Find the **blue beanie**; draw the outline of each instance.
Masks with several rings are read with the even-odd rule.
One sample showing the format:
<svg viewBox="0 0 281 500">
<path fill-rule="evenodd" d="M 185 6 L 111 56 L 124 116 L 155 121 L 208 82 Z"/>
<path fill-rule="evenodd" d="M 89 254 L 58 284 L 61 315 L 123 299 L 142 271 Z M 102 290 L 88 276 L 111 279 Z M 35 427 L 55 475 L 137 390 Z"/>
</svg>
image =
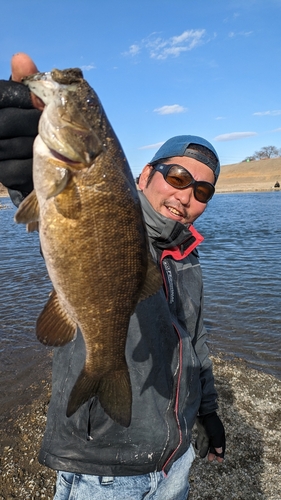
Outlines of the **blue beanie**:
<svg viewBox="0 0 281 500">
<path fill-rule="evenodd" d="M 217 152 L 211 144 L 206 140 L 198 136 L 186 135 L 182 135 L 173 137 L 165 142 L 159 149 L 149 163 L 152 165 L 157 163 L 161 160 L 172 157 L 179 156 L 185 156 L 193 158 L 203 163 L 213 170 L 216 182 L 220 172 L 220 163 Z M 193 149 L 188 146 L 195 144 L 203 146 L 208 149 L 214 154 L 217 161 L 206 156 L 203 152 Z"/>
</svg>

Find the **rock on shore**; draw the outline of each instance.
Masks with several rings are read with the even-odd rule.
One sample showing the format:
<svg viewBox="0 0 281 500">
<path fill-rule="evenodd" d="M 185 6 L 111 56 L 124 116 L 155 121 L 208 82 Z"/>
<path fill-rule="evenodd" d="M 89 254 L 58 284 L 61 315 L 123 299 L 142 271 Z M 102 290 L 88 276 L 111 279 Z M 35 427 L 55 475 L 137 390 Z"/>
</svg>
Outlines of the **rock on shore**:
<svg viewBox="0 0 281 500">
<path fill-rule="evenodd" d="M 216 383 L 219 395 L 220 415 L 225 425 L 227 440 L 227 450 L 224 464 L 208 463 L 206 459 L 196 458 L 191 470 L 190 479 L 191 489 L 189 500 L 260 500 L 281 500 L 280 456 L 281 450 L 281 381 L 271 376 L 249 368 L 240 360 L 226 361 L 219 357 L 213 358 Z M 37 456 L 45 425 L 47 408 L 50 395 L 50 384 L 48 380 L 41 395 L 28 407 L 17 407 L 9 417 L 1 422 L 0 438 L 1 452 L 0 470 L 1 474 L 0 493 L 0 500 L 42 499 L 49 500 L 53 499 L 53 489 L 55 482 L 55 473 L 37 463 Z"/>
</svg>

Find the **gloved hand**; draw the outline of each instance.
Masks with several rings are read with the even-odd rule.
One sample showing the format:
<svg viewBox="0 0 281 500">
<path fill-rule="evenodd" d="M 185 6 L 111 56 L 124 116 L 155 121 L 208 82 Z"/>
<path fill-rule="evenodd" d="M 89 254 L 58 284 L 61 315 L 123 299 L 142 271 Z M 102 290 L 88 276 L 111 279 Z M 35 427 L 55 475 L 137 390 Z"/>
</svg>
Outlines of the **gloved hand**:
<svg viewBox="0 0 281 500">
<path fill-rule="evenodd" d="M 225 442 L 225 434 L 224 427 L 220 419 L 215 411 L 211 413 L 203 416 L 197 417 L 196 422 L 198 433 L 195 444 L 196 449 L 199 451 L 199 457 L 204 458 L 208 453 L 208 459 L 211 461 L 216 458 L 219 462 L 222 462 L 224 457 L 226 443 Z M 220 452 L 219 450 L 223 450 Z"/>
<path fill-rule="evenodd" d="M 22 77 L 38 71 L 36 67 L 29 57 L 24 54 L 18 54 L 12 57 L 12 78 L 19 80 L 18 82 L 10 80 L 0 80 L 0 182 L 7 187 L 11 198 L 14 204 L 18 206 L 24 197 L 28 195 L 33 189 L 32 172 L 33 144 L 35 138 L 38 132 L 38 124 L 43 106 L 32 95 L 27 87 L 19 82 Z M 41 109 L 35 109 L 34 105 L 40 108 Z"/>
</svg>

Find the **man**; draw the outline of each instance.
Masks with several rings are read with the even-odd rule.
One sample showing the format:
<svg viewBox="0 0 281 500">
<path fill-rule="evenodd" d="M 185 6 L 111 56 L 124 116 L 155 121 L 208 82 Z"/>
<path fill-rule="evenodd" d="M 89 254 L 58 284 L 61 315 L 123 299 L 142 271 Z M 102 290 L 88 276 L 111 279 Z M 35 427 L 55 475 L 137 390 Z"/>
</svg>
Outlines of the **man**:
<svg viewBox="0 0 281 500">
<path fill-rule="evenodd" d="M 52 396 L 49 407 L 46 430 L 39 457 L 40 462 L 58 471 L 55 500 L 73 499 L 168 500 L 186 500 L 189 491 L 188 474 L 194 455 L 191 439 L 191 431 L 197 416 L 199 431 L 198 447 L 200 455 L 222 463 L 224 457 L 225 441 L 223 425 L 216 413 L 217 406 L 212 367 L 206 344 L 206 331 L 203 324 L 203 297 L 202 280 L 196 247 L 203 240 L 192 224 L 204 211 L 215 190 L 214 186 L 219 174 L 220 166 L 217 154 L 210 142 L 196 136 L 178 136 L 167 140 L 144 168 L 139 179 L 140 196 L 152 255 L 162 272 L 164 287 L 157 294 L 138 304 L 130 322 L 126 347 L 126 355 L 132 386 L 133 398 L 132 419 L 129 427 L 125 428 L 114 422 L 105 414 L 96 397 L 86 403 L 70 418 L 66 417 L 66 408 L 69 394 L 84 362 L 85 348 L 80 332 L 75 341 L 54 350 Z M 8 187 L 16 205 L 32 187 L 31 173 L 18 158 L 15 163 L 9 143 L 0 137 L 0 177 L 0 181 Z M 0 111 L 6 113 L 6 123 L 10 123 L 9 116 L 9 103 L 14 95 L 13 82 L 2 83 L 2 87 L 10 97 Z M 12 75 L 22 75 L 21 66 L 27 56 L 20 54 L 12 59 Z M 22 110 L 18 109 L 20 122 L 30 131 L 29 120 L 25 119 Z M 34 63 L 29 60 L 24 68 L 25 74 L 34 72 Z M 10 140 L 17 137 L 17 129 L 11 125 Z M 42 106 L 29 98 L 29 108 Z M 26 89 L 17 90 L 17 95 L 23 93 L 26 101 Z"/>
</svg>

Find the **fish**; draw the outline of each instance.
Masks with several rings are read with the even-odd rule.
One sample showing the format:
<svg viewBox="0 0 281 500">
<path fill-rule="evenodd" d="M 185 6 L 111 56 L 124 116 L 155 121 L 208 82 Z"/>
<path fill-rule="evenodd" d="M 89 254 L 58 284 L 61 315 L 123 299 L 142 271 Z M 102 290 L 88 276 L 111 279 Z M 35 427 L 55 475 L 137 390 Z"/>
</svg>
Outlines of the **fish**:
<svg viewBox="0 0 281 500">
<path fill-rule="evenodd" d="M 48 300 L 36 322 L 36 336 L 44 344 L 50 346 L 62 346 L 74 340 L 79 327 L 86 346 L 85 364 L 70 393 L 66 411 L 67 417 L 71 417 L 79 407 L 93 397 L 97 397 L 103 409 L 112 420 L 125 427 L 130 426 L 132 410 L 132 392 L 130 376 L 125 356 L 126 339 L 130 318 L 139 302 L 156 293 L 162 286 L 161 275 L 149 252 L 148 241 L 144 220 L 135 182 L 123 149 L 108 119 L 97 94 L 85 79 L 80 68 L 63 69 L 27 76 L 22 82 L 46 104 L 39 122 L 38 134 L 34 142 L 33 175 L 34 190 L 22 202 L 15 215 L 15 223 L 25 223 L 30 232 L 38 228 L 41 249 L 53 288 Z"/>
</svg>

